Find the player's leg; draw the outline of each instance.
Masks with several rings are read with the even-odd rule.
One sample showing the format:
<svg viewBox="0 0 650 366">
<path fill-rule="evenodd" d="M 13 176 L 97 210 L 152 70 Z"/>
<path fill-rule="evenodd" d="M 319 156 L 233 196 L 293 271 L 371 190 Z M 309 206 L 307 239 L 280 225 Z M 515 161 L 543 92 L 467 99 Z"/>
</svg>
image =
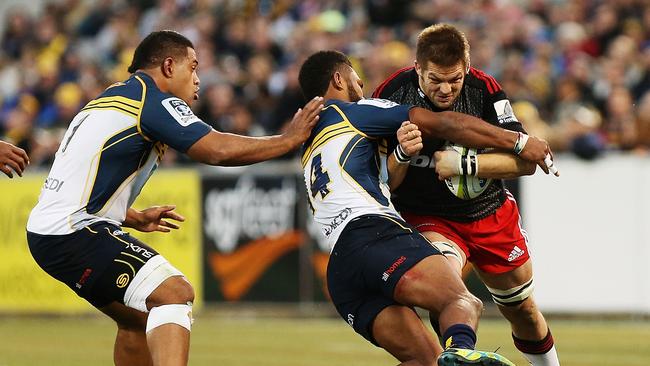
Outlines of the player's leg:
<svg viewBox="0 0 650 366">
<path fill-rule="evenodd" d="M 452 267 L 447 259 L 440 255 L 433 255 L 423 259 L 404 273 L 395 287 L 395 300 L 405 305 L 421 307 L 430 311 L 440 313 L 439 320 L 444 349 L 438 360 L 438 366 L 447 366 L 468 364 L 489 366 L 515 366 L 512 362 L 493 352 L 474 351 L 478 322 L 482 309 L 482 302 L 468 291 L 459 275 Z"/>
<path fill-rule="evenodd" d="M 467 255 L 463 249 L 453 240 L 442 234 L 435 231 L 421 231 L 420 233 L 449 260 L 451 265 L 456 272 L 460 274 L 464 273 L 464 269 L 467 262 Z M 440 338 L 443 334 L 440 332 L 438 320 L 439 314 L 430 311 L 429 316 L 430 323 Z M 422 226 L 424 229 L 428 228 L 428 226 Z"/>
<path fill-rule="evenodd" d="M 553 339 L 546 321 L 544 317 L 537 307 L 533 297 L 533 282 L 532 263 L 529 258 L 524 264 L 511 271 L 499 274 L 493 274 L 477 269 L 478 274 L 490 291 L 500 311 L 511 324 L 513 338 L 515 345 L 534 366 L 558 366 L 559 362 Z"/>
<path fill-rule="evenodd" d="M 437 357 L 442 351 L 441 347 L 433 335 L 424 325 L 413 309 L 402 305 L 393 305 L 385 308 L 376 316 L 372 324 L 372 334 L 377 344 L 386 350 L 405 365 L 433 365 Z"/>
<path fill-rule="evenodd" d="M 194 293 L 191 285 L 176 268 L 149 246 L 115 227 L 102 226 L 93 229 L 93 241 L 109 248 L 118 248 L 115 254 L 106 253 L 106 257 L 110 259 L 105 265 L 102 273 L 98 275 L 86 299 L 106 313 L 105 305 L 115 301 L 123 304 L 128 308 L 147 314 L 145 326 L 138 324 L 136 328 L 118 317 L 118 338 L 116 342 L 116 351 L 120 359 L 123 348 L 128 350 L 128 346 L 122 346 L 121 340 L 128 337 L 145 339 L 154 365 L 186 365 L 188 360 L 189 344 L 189 335 L 192 321 L 191 314 Z M 138 328 L 141 333 L 136 336 L 131 333 L 137 333 Z"/>
<path fill-rule="evenodd" d="M 149 319 L 147 323 L 147 340 L 155 365 L 186 365 L 188 361 L 191 324 L 193 320 L 192 315 L 192 304 L 194 300 L 194 292 L 192 287 L 183 276 L 174 276 L 167 279 L 155 289 L 147 299 L 147 307 L 150 311 Z"/>
<path fill-rule="evenodd" d="M 114 348 L 114 362 L 116 366 L 140 365 L 145 366 L 153 364 L 147 343 L 145 331 L 148 314 L 134 309 L 129 308 L 118 302 L 113 302 L 99 309 L 114 320 L 117 325 L 117 333 Z"/>
<path fill-rule="evenodd" d="M 457 329 L 462 329 L 461 334 L 453 338 L 451 342 L 461 342 L 459 343 L 445 344 L 444 347 L 473 348 L 476 339 L 474 332 L 477 327 L 479 318 L 482 311 L 482 302 L 468 291 L 458 274 L 446 258 L 440 255 L 433 255 L 423 259 L 403 274 L 396 286 L 394 292 L 394 299 L 402 304 L 420 307 L 439 314 L 439 326 L 445 342 L 454 334 L 448 334 L 451 328 L 452 333 Z"/>
</svg>

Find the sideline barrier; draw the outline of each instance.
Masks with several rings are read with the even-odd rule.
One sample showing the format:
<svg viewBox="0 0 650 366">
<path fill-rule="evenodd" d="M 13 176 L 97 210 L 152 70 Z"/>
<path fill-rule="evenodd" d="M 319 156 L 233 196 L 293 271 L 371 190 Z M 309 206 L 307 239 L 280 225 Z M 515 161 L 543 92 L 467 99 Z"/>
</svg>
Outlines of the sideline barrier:
<svg viewBox="0 0 650 366">
<path fill-rule="evenodd" d="M 11 313 L 78 313 L 94 311 L 90 305 L 78 297 L 66 286 L 52 278 L 41 270 L 30 255 L 25 236 L 25 227 L 28 215 L 35 204 L 46 176 L 42 174 L 28 174 L 22 178 L 12 179 L 0 178 L 0 197 L 2 201 L 0 208 L 0 254 L 2 261 L 0 268 L 0 312 Z M 183 272 L 194 285 L 197 296 L 197 306 L 201 305 L 201 292 L 202 286 L 200 266 L 200 243 L 199 174 L 193 170 L 162 170 L 153 175 L 133 207 L 140 209 L 153 205 L 176 204 L 178 212 L 185 216 L 187 220 L 181 224 L 182 228 L 168 234 L 158 233 L 141 233 L 130 229 L 126 230 L 153 247 L 170 260 L 177 268 Z"/>
<path fill-rule="evenodd" d="M 324 276 L 329 251 L 312 221 L 306 200 L 300 167 L 294 161 L 259 164 L 245 168 L 207 168 L 156 172 L 134 206 L 140 209 L 155 204 L 176 204 L 178 212 L 187 218 L 181 229 L 170 234 L 134 234 L 152 245 L 189 277 L 197 292 L 197 302 L 245 301 L 250 302 L 320 302 L 326 300 Z M 580 313 L 627 313 L 650 314 L 650 213 L 650 192 L 645 189 L 650 181 L 650 158 L 612 154 L 594 162 L 585 162 L 566 155 L 557 155 L 556 159 L 562 175 L 559 179 L 539 173 L 521 180 L 520 205 L 525 228 L 530 234 L 536 285 L 535 298 L 543 312 Z M 4 260 L 0 270 L 0 312 L 84 312 L 91 308 L 69 290 L 42 272 L 29 255 L 24 234 L 24 225 L 45 177 L 41 175 L 29 175 L 23 178 L 10 180 L 0 177 L 0 254 Z M 474 282 L 470 287 L 473 291 L 479 289 Z"/>
</svg>

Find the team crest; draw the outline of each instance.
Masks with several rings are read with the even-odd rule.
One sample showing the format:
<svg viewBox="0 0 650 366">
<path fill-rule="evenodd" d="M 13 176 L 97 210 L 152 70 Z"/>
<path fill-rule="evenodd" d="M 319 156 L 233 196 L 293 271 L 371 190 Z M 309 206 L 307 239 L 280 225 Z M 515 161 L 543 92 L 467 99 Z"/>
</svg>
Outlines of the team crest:
<svg viewBox="0 0 650 366">
<path fill-rule="evenodd" d="M 185 127 L 193 123 L 201 121 L 192 111 L 186 103 L 180 99 L 175 97 L 171 97 L 166 99 L 161 102 L 165 108 L 179 124 Z"/>
<path fill-rule="evenodd" d="M 505 100 L 500 100 L 494 103 L 494 106 L 498 120 L 499 124 L 507 123 L 512 122 L 518 122 L 511 105 L 508 99 L 503 99 Z"/>
</svg>

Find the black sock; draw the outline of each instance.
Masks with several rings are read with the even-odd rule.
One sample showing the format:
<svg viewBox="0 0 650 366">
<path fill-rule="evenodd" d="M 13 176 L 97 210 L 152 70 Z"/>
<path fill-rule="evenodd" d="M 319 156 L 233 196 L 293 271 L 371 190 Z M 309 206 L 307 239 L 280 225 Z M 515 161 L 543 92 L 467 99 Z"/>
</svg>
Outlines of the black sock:
<svg viewBox="0 0 650 366">
<path fill-rule="evenodd" d="M 477 337 L 474 330 L 469 326 L 465 324 L 454 324 L 447 329 L 444 333 L 443 337 L 444 341 L 443 347 L 446 349 L 451 348 L 474 349 Z"/>
</svg>

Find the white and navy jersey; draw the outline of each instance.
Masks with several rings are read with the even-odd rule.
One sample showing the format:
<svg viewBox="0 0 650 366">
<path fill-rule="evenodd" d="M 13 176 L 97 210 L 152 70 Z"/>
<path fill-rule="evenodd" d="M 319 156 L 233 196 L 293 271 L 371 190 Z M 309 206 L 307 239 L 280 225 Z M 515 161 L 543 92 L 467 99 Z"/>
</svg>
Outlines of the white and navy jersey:
<svg viewBox="0 0 650 366">
<path fill-rule="evenodd" d="M 328 101 L 320 114 L 320 120 L 303 147 L 302 163 L 309 201 L 316 221 L 327 238 L 328 243 L 332 249 L 344 227 L 354 218 L 362 215 L 375 214 L 400 218 L 390 200 L 390 193 L 386 183 L 387 177 L 386 162 L 387 138 L 393 137 L 403 121 L 408 120 L 409 106 L 402 106 L 383 99 L 364 99 L 356 103 L 349 103 L 336 100 Z"/>
<path fill-rule="evenodd" d="M 100 221 L 121 225 L 125 218 L 127 210 L 135 200 L 142 188 L 156 168 L 168 146 L 184 153 L 198 140 L 210 132 L 211 128 L 194 115 L 188 105 L 180 99 L 159 90 L 153 80 L 145 73 L 136 73 L 124 82 L 114 83 L 97 98 L 86 105 L 73 119 L 56 153 L 55 160 L 43 187 L 37 204 L 30 214 L 27 226 L 29 232 L 46 235 L 61 235 L 68 234 Z"/>
</svg>

